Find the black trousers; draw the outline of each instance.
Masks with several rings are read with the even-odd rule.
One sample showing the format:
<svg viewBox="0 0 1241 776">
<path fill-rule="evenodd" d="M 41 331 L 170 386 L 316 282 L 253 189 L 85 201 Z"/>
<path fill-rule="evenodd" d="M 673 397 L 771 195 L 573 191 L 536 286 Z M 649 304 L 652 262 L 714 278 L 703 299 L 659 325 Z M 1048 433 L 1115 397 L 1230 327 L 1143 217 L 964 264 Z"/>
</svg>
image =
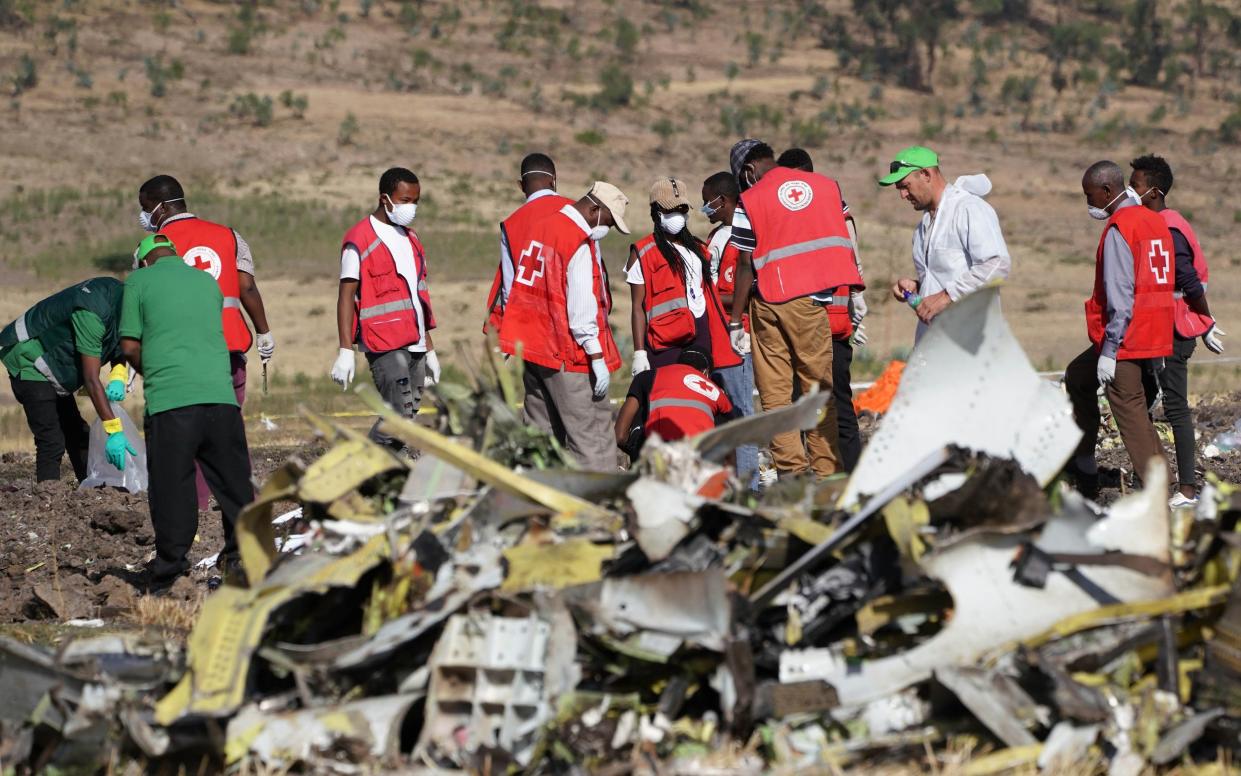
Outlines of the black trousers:
<svg viewBox="0 0 1241 776">
<path fill-rule="evenodd" d="M 1197 340 L 1193 338 L 1185 339 L 1178 336 L 1174 338 L 1174 353 L 1164 359 L 1164 367 L 1154 379 L 1144 373 L 1144 380 L 1148 408 L 1158 395 L 1158 389 L 1162 387 L 1164 413 L 1173 431 L 1175 452 L 1177 464 L 1177 480 L 1179 485 L 1195 485 L 1195 444 L 1193 419 L 1188 400 L 1188 362 L 1194 352 Z"/>
<path fill-rule="evenodd" d="M 13 395 L 22 406 L 36 445 L 36 481 L 59 480 L 61 475 L 61 461 L 67 451 L 76 477 L 80 481 L 86 477 L 86 460 L 89 441 L 89 429 L 79 411 L 72 395 L 59 396 L 50 383 L 43 381 L 32 381 L 10 378 Z"/>
<path fill-rule="evenodd" d="M 145 438 L 148 456 L 149 504 L 157 554 L 149 568 L 156 581 L 176 576 L 188 569 L 188 554 L 198 527 L 198 517 L 194 463 L 198 463 L 210 490 L 221 507 L 225 542 L 221 552 L 221 560 L 237 555 L 234 527 L 241 508 L 255 498 L 250 479 L 249 455 L 241 412 L 237 406 L 222 404 L 186 406 L 145 417 Z"/>
<path fill-rule="evenodd" d="M 833 344 L 833 389 L 836 407 L 840 461 L 842 471 L 852 472 L 856 466 L 862 450 L 862 442 L 853 402 L 852 391 L 850 386 L 853 349 L 848 339 L 834 339 Z"/>
</svg>

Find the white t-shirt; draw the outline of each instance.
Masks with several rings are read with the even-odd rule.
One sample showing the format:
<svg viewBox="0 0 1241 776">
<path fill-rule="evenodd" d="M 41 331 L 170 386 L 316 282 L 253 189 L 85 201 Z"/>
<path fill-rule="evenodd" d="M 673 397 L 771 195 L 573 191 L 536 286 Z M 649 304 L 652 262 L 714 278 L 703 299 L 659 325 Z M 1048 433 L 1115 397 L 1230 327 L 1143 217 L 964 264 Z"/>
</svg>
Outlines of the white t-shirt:
<svg viewBox="0 0 1241 776">
<path fill-rule="evenodd" d="M 405 228 L 384 223 L 370 215 L 371 225 L 380 239 L 392 254 L 397 271 L 406 282 L 410 290 L 412 300 L 418 301 L 417 288 L 419 270 L 412 246 Z M 354 246 L 346 246 L 342 253 L 340 279 L 345 280 L 360 280 L 360 253 Z M 414 308 L 419 329 L 424 335 L 419 342 L 407 347 L 410 352 L 427 352 L 427 340 L 423 306 L 419 303 L 415 303 Z"/>
<path fill-rule="evenodd" d="M 702 317 L 705 313 L 706 306 L 701 263 L 695 255 L 684 247 L 676 243 L 672 243 L 680 255 L 686 268 L 685 276 L 686 294 L 689 309 L 694 318 Z M 641 261 L 637 259 L 627 271 L 626 279 L 630 285 L 645 285 L 642 269 Z"/>
<path fill-rule="evenodd" d="M 731 238 L 732 229 L 731 225 L 721 225 L 712 235 L 708 244 L 708 253 L 712 282 L 718 284 L 719 270 L 723 254 Z"/>
</svg>

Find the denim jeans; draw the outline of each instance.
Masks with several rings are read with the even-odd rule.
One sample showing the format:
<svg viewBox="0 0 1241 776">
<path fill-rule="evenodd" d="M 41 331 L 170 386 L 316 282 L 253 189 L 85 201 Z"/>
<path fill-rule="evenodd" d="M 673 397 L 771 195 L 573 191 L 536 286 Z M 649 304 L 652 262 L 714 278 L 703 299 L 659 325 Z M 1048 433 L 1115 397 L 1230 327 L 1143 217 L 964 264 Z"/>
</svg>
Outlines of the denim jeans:
<svg viewBox="0 0 1241 776">
<path fill-rule="evenodd" d="M 723 387 L 730 400 L 743 416 L 749 416 L 755 413 L 753 398 L 754 386 L 752 358 L 750 354 L 746 354 L 741 365 L 716 371 L 714 377 L 716 382 Z M 736 450 L 736 466 L 739 479 L 743 482 L 748 482 L 750 489 L 756 489 L 758 480 L 758 448 L 753 445 L 744 445 Z"/>
</svg>

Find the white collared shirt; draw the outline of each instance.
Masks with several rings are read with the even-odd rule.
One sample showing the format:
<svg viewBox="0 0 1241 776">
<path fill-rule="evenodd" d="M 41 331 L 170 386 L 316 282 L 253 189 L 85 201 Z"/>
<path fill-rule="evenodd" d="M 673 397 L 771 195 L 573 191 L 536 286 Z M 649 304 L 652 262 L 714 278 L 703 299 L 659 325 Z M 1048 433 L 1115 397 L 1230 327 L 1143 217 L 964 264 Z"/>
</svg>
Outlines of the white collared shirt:
<svg viewBox="0 0 1241 776">
<path fill-rule="evenodd" d="M 573 254 L 566 267 L 566 297 L 567 315 L 570 331 L 576 342 L 590 355 L 602 354 L 597 317 L 599 305 L 595 292 L 593 277 L 592 240 L 586 239 Z M 564 206 L 560 212 L 568 216 L 588 237 L 593 229 L 571 203 Z M 600 250 L 600 263 L 602 259 Z"/>
<path fill-rule="evenodd" d="M 371 225 L 379 238 L 392 254 L 397 272 L 405 281 L 409 288 L 414 305 L 419 331 L 424 333 L 419 342 L 407 347 L 410 352 L 427 352 L 427 340 L 423 306 L 419 301 L 417 290 L 419 271 L 416 258 L 405 228 L 385 223 L 370 215 Z M 340 280 L 360 280 L 360 261 L 358 249 L 352 245 L 347 245 L 342 252 Z"/>
</svg>

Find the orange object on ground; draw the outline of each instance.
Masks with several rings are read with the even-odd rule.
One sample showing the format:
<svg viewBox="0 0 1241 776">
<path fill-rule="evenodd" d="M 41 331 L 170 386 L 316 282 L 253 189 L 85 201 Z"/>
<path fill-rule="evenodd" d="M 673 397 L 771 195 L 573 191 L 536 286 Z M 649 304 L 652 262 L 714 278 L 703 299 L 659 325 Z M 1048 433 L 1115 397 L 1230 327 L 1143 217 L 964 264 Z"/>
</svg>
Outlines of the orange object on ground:
<svg viewBox="0 0 1241 776">
<path fill-rule="evenodd" d="M 867 411 L 881 414 L 887 411 L 898 388 L 905 364 L 902 360 L 892 360 L 871 387 L 857 395 L 853 402 L 856 413 Z"/>
</svg>

